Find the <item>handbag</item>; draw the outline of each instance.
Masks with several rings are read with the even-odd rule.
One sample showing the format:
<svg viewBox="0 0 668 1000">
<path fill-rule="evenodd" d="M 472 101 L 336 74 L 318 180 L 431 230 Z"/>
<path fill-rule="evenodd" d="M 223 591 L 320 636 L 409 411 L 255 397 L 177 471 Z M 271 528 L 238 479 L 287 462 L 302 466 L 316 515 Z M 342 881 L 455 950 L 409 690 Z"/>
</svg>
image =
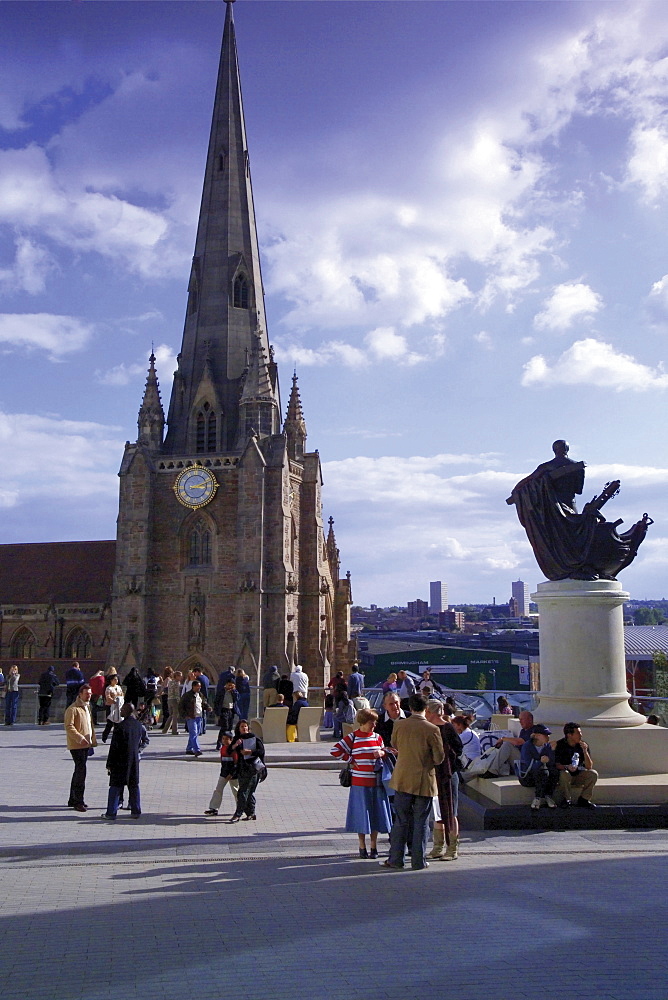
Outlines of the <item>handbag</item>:
<svg viewBox="0 0 668 1000">
<path fill-rule="evenodd" d="M 352 784 L 352 762 L 350 761 L 339 771 L 339 782 L 342 787 L 349 788 Z"/>
<path fill-rule="evenodd" d="M 264 763 L 260 758 L 256 758 L 253 762 L 255 772 L 258 776 L 260 782 L 263 782 L 266 778 L 268 773 L 268 769 Z"/>
<path fill-rule="evenodd" d="M 339 782 L 342 787 L 349 788 L 352 784 L 352 764 L 353 766 L 352 750 L 354 747 L 354 735 L 353 737 L 353 741 L 350 752 L 351 754 L 350 758 L 346 765 L 339 771 Z"/>
</svg>

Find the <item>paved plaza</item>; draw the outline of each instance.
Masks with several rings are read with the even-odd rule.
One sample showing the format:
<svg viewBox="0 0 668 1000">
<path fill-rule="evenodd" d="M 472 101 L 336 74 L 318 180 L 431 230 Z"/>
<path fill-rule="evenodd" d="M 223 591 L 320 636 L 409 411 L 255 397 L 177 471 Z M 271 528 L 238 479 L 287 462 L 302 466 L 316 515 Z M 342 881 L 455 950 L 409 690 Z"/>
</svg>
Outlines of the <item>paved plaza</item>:
<svg viewBox="0 0 668 1000">
<path fill-rule="evenodd" d="M 24 725 L 0 734 L 3 787 L 0 797 L 2 894 L 0 989 L 5 1000 L 179 1000 L 183 999 L 284 1000 L 403 1000 L 414 997 L 436 997 L 556 1000 L 570 994 L 585 1000 L 664 1000 L 668 992 L 668 908 L 665 889 L 668 831 L 462 834 L 461 860 L 452 864 L 432 863 L 428 871 L 392 873 L 356 858 L 356 836 L 342 833 L 347 792 L 339 786 L 336 771 L 274 766 L 258 794 L 258 822 L 227 825 L 232 799 L 224 799 L 220 817 L 209 819 L 203 815 L 218 774 L 211 730 L 204 739 L 209 751 L 199 761 L 183 757 L 187 738 L 154 736 L 141 764 L 142 817 L 136 822 L 122 813 L 114 825 L 99 819 L 106 803 L 105 745 L 90 760 L 86 797 L 90 810 L 82 815 L 65 808 L 72 768 L 61 725 L 44 729 Z M 279 747 L 273 756 L 302 755 L 300 748 Z"/>
</svg>

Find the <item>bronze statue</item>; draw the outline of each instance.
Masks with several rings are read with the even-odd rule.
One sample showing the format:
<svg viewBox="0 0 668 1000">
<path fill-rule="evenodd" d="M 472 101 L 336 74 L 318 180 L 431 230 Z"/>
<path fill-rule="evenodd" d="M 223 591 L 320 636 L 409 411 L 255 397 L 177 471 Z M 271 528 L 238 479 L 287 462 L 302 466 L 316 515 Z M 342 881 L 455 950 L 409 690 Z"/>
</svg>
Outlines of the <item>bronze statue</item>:
<svg viewBox="0 0 668 1000">
<path fill-rule="evenodd" d="M 647 514 L 628 531 L 619 535 L 616 529 L 623 521 L 607 522 L 600 511 L 604 504 L 619 493 L 620 484 L 618 480 L 606 484 L 602 492 L 584 505 L 581 514 L 577 510 L 574 497 L 583 493 L 585 463 L 572 461 L 568 456 L 569 446 L 563 439 L 553 443 L 554 458 L 538 466 L 535 471 L 517 484 L 506 502 L 516 505 L 519 520 L 525 529 L 540 568 L 549 580 L 574 579 L 580 580 L 615 579 L 618 573 L 632 562 L 652 520 Z"/>
</svg>

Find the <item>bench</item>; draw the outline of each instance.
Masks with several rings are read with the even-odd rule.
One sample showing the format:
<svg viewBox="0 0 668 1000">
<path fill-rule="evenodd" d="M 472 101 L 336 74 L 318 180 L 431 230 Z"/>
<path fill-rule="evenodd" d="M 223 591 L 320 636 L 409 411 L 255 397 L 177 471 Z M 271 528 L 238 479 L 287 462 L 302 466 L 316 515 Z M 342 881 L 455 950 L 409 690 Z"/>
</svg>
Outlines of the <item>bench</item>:
<svg viewBox="0 0 668 1000">
<path fill-rule="evenodd" d="M 250 725 L 251 731 L 262 739 L 264 743 L 287 743 L 286 730 L 286 724 L 288 712 L 288 707 L 271 707 L 266 710 L 262 720 L 256 719 L 251 720 Z"/>
<path fill-rule="evenodd" d="M 297 736 L 299 742 L 319 742 L 319 731 L 323 713 L 322 707 L 302 707 L 299 713 L 297 727 Z"/>
</svg>

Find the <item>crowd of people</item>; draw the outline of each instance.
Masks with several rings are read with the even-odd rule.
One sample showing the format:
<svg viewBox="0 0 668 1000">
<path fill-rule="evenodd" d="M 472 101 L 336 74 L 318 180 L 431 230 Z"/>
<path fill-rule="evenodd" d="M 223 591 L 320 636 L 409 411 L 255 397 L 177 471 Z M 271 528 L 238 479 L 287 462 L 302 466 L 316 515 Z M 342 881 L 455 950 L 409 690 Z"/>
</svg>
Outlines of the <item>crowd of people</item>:
<svg viewBox="0 0 668 1000">
<path fill-rule="evenodd" d="M 159 726 L 163 735 L 179 735 L 179 722 L 184 724 L 188 738 L 185 754 L 199 758 L 203 753 L 199 740 L 206 731 L 207 713 L 214 711 L 219 725 L 216 747 L 221 756 L 220 776 L 205 815 L 217 816 L 221 805 L 224 788 L 229 784 L 235 801 L 235 809 L 229 821 L 256 820 L 256 788 L 267 775 L 263 739 L 251 732 L 248 719 L 251 696 L 250 680 L 244 669 L 231 667 L 222 672 L 212 694 L 208 677 L 196 666 L 184 679 L 182 672 L 167 666 L 160 676 L 149 670 L 144 678 L 135 667 L 131 668 L 121 682 L 115 667 L 97 673 L 86 683 L 76 661 L 66 674 L 66 707 L 64 721 L 68 747 L 74 763 L 68 806 L 80 812 L 89 810 L 85 800 L 86 765 L 96 746 L 97 709 L 105 709 L 105 724 L 101 736 L 103 744 L 111 739 L 107 765 L 110 780 L 107 808 L 102 818 L 114 821 L 122 802 L 124 786 L 128 789 L 130 816 L 136 818 L 141 815 L 139 784 L 139 762 L 151 728 Z M 288 705 L 287 734 L 296 729 L 300 709 L 307 704 L 309 677 L 298 664 L 289 677 L 273 666 L 265 675 L 264 705 L 268 708 L 283 704 Z M 50 700 L 59 682 L 51 666 L 40 679 L 40 725 L 48 725 Z"/>
<path fill-rule="evenodd" d="M 349 789 L 345 829 L 357 834 L 360 858 L 378 858 L 378 835 L 389 834 L 390 852 L 384 868 L 403 868 L 409 856 L 412 869 L 427 868 L 427 832 L 433 826 L 432 860 L 456 861 L 459 847 L 458 808 L 460 783 L 478 775 L 515 774 L 522 785 L 535 791 L 530 809 L 565 807 L 595 808 L 592 798 L 598 774 L 578 723 L 566 723 L 563 738 L 555 740 L 547 726 L 535 723 L 529 711 L 519 713 L 520 735 L 500 735 L 483 749 L 471 716 L 457 710 L 453 697 L 444 693 L 426 669 L 418 682 L 402 669 L 386 678 L 381 712 L 374 711 L 365 696 L 364 677 L 356 665 L 347 678 L 338 670 L 325 690 L 323 726 L 333 730 L 332 756 L 346 763 L 341 780 Z M 144 678 L 134 666 L 121 681 L 115 667 L 97 671 L 87 683 L 77 661 L 65 673 L 67 745 L 74 763 L 68 806 L 85 813 L 86 762 L 97 745 L 98 712 L 104 710 L 103 744 L 112 738 L 107 763 L 109 790 L 105 820 L 115 820 L 127 787 L 130 816 L 140 816 L 139 761 L 151 728 L 159 727 L 163 735 L 178 735 L 181 722 L 187 735 L 186 756 L 202 756 L 200 738 L 206 732 L 207 714 L 214 711 L 218 725 L 216 748 L 220 753 L 221 771 L 205 816 L 218 816 L 225 787 L 229 784 L 235 807 L 229 821 L 256 820 L 256 790 L 266 774 L 264 741 L 249 728 L 251 681 L 243 669 L 231 667 L 221 673 L 215 688 L 198 666 L 186 675 L 167 666 L 159 676 L 150 669 Z M 308 705 L 309 677 L 299 664 L 288 674 L 271 665 L 262 677 L 264 712 L 286 707 L 286 741 L 297 740 L 299 713 Z M 38 679 L 39 725 L 48 725 L 51 702 L 60 682 L 52 665 Z M 15 725 L 20 675 L 16 665 L 4 676 L 6 725 Z M 500 696 L 498 710 L 508 715 L 509 703 Z"/>
</svg>

